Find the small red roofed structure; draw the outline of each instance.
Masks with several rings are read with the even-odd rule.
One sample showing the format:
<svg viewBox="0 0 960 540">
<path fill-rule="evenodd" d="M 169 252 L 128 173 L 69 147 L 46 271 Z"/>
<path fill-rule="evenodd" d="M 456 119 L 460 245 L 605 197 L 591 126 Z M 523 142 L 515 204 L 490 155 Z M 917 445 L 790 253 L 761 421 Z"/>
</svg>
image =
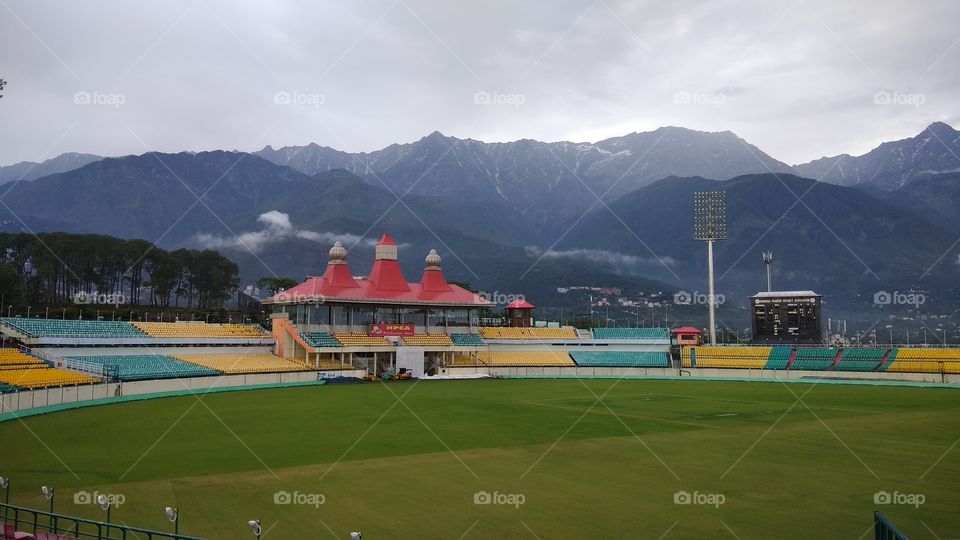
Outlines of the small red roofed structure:
<svg viewBox="0 0 960 540">
<path fill-rule="evenodd" d="M 700 344 L 700 340 L 702 333 L 702 331 L 696 328 L 688 326 L 683 327 L 672 330 L 672 332 L 676 339 L 677 345 L 682 346 L 695 346 Z"/>
<path fill-rule="evenodd" d="M 506 306 L 507 317 L 509 326 L 514 327 L 531 327 L 533 318 L 532 310 L 536 307 L 522 298 L 514 301 Z"/>
</svg>

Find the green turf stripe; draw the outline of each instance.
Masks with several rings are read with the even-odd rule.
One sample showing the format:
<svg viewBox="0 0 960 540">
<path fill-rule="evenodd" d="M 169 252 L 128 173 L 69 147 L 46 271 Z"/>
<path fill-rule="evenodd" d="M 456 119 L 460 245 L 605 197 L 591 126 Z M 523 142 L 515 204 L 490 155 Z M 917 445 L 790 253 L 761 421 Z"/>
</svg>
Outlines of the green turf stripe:
<svg viewBox="0 0 960 540">
<path fill-rule="evenodd" d="M 0 422 L 63 411 L 95 406 L 170 397 L 178 397 L 202 394 L 265 389 L 324 385 L 326 381 L 315 381 L 284 383 L 276 383 L 240 386 L 216 387 L 207 389 L 171 391 L 104 398 L 43 406 L 0 414 Z"/>
</svg>

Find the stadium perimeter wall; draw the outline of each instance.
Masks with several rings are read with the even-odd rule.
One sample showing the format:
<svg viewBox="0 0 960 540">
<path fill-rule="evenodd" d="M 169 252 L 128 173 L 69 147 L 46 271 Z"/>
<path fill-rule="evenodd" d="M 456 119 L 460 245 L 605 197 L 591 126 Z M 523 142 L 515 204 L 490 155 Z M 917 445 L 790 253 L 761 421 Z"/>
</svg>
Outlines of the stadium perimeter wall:
<svg viewBox="0 0 960 540">
<path fill-rule="evenodd" d="M 468 367 L 446 368 L 440 375 L 470 375 L 479 373 L 505 377 L 679 377 L 722 379 L 791 380 L 834 380 L 874 382 L 879 381 L 960 384 L 960 374 L 945 374 L 886 372 L 856 372 L 784 370 L 738 369 L 710 368 L 631 368 L 599 367 Z"/>
<path fill-rule="evenodd" d="M 224 388 L 316 382 L 318 378 L 318 371 L 302 372 L 251 374 L 122 382 L 43 389 L 10 393 L 0 395 L 0 414 L 37 408 L 84 402 L 118 397 L 179 392 L 189 393 L 209 391 Z M 334 373 L 347 377 L 363 377 L 366 373 L 362 370 L 347 370 Z"/>
</svg>

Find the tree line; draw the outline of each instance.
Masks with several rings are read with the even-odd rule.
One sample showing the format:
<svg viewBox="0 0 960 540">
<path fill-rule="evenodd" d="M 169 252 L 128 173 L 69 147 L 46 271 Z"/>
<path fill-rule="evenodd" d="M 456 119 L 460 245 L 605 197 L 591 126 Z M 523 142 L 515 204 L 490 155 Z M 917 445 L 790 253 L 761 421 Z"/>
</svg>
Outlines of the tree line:
<svg viewBox="0 0 960 540">
<path fill-rule="evenodd" d="M 235 263 L 213 250 L 181 249 L 166 251 L 145 240 L 134 239 L 126 240 L 103 235 L 84 235 L 57 232 L 33 234 L 19 233 L 0 233 L 0 293 L 7 304 L 62 305 L 77 303 L 77 299 L 90 298 L 96 295 L 112 295 L 122 298 L 124 304 L 211 309 L 220 308 L 239 287 L 239 269 Z"/>
</svg>

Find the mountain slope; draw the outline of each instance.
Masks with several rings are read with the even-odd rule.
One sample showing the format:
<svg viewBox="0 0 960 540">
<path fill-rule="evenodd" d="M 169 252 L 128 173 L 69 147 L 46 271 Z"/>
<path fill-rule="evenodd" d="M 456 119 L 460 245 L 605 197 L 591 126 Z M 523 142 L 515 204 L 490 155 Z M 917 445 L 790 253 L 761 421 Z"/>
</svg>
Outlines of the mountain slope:
<svg viewBox="0 0 960 540">
<path fill-rule="evenodd" d="M 265 148 L 257 154 L 278 164 L 287 165 L 309 174 L 333 168 L 344 168 L 376 186 L 386 185 L 390 190 L 433 197 L 455 206 L 467 199 L 474 204 L 486 205 L 495 217 L 519 212 L 532 224 L 553 223 L 558 217 L 580 213 L 594 204 L 598 197 L 610 200 L 669 175 L 698 175 L 716 178 L 726 178 L 751 172 L 790 171 L 790 167 L 768 156 L 730 132 L 708 133 L 673 127 L 664 127 L 651 132 L 630 134 L 593 143 L 546 142 L 523 140 L 506 143 L 486 143 L 470 139 L 458 139 L 435 132 L 413 143 L 392 145 L 376 152 L 351 154 L 313 144 L 303 147 Z"/>
<path fill-rule="evenodd" d="M 610 205 L 610 209 L 593 210 L 555 249 L 574 253 L 579 249 L 600 250 L 676 262 L 648 275 L 662 279 L 674 273 L 684 282 L 703 283 L 705 274 L 705 245 L 691 239 L 693 218 L 692 197 L 695 191 L 722 190 L 727 196 L 728 239 L 716 243 L 716 272 L 718 287 L 746 296 L 764 286 L 760 252 L 773 249 L 776 257 L 774 287 L 778 289 L 815 289 L 819 292 L 846 295 L 916 285 L 929 267 L 952 245 L 955 238 L 950 233 L 856 189 L 832 185 L 790 175 L 746 175 L 722 182 L 698 178 L 669 178 L 633 192 Z M 936 269 L 931 276 L 925 276 L 924 286 L 933 286 L 938 278 L 948 279 L 946 269 Z"/>
<path fill-rule="evenodd" d="M 75 169 L 104 158 L 98 155 L 75 153 L 65 153 L 40 163 L 26 161 L 6 166 L 0 167 L 0 184 L 19 180 L 30 181 L 48 175 Z"/>
<path fill-rule="evenodd" d="M 916 136 L 902 140 L 886 142 L 862 156 L 842 155 L 822 158 L 793 167 L 799 175 L 839 185 L 863 187 L 883 191 L 894 191 L 910 183 L 913 178 L 931 173 L 960 171 L 960 132 L 941 122 L 934 122 Z"/>
<path fill-rule="evenodd" d="M 880 197 L 891 204 L 913 212 L 919 217 L 937 227 L 942 227 L 951 231 L 955 234 L 960 234 L 960 172 L 945 173 L 916 176 L 905 186 L 895 191 L 882 193 Z"/>
</svg>

